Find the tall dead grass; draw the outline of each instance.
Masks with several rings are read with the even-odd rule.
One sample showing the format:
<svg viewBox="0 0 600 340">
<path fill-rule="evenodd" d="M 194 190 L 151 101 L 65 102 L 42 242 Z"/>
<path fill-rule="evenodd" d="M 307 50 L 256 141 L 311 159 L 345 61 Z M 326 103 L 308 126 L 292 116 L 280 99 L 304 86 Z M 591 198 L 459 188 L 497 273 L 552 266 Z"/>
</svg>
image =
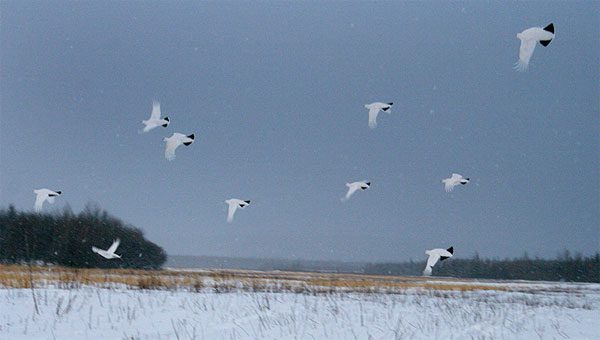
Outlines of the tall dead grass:
<svg viewBox="0 0 600 340">
<path fill-rule="evenodd" d="M 235 291 L 262 292 L 287 292 L 317 294 L 341 292 L 374 293 L 401 293 L 406 290 L 413 289 L 442 291 L 509 290 L 507 287 L 478 284 L 457 279 L 452 280 L 435 278 L 378 276 L 374 275 L 308 273 L 290 272 L 270 272 L 227 270 L 193 271 L 163 270 L 105 269 L 80 269 L 51 266 L 32 266 L 33 281 L 36 287 L 54 286 L 60 288 L 70 289 L 88 285 L 110 288 L 122 286 L 132 289 L 209 291 L 224 293 Z M 0 287 L 17 288 L 30 288 L 29 272 L 25 265 L 0 265 Z"/>
</svg>

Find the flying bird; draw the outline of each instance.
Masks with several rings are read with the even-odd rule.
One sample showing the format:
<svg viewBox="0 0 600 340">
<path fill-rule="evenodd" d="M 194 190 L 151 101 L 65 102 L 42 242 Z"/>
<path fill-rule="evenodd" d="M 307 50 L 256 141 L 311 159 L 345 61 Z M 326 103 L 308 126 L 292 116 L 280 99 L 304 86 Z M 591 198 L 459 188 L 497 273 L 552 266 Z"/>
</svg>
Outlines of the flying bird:
<svg viewBox="0 0 600 340">
<path fill-rule="evenodd" d="M 443 249 L 439 248 L 430 250 L 426 250 L 425 254 L 429 256 L 427 262 L 425 269 L 423 272 L 423 276 L 431 276 L 433 266 L 439 261 L 442 261 L 453 256 L 453 246 L 447 249 Z"/>
<path fill-rule="evenodd" d="M 145 126 L 142 132 L 147 132 L 159 126 L 166 127 L 171 123 L 168 117 L 160 118 L 161 114 L 160 103 L 157 101 L 153 101 L 151 116 L 148 120 L 143 120 L 142 122 Z"/>
<path fill-rule="evenodd" d="M 372 130 L 373 129 L 377 127 L 377 121 L 376 121 L 379 111 L 382 110 L 389 113 L 391 112 L 391 108 L 393 104 L 394 103 L 389 103 L 373 102 L 375 103 L 367 104 L 366 103 L 365 108 L 369 109 L 369 126 Z"/>
<path fill-rule="evenodd" d="M 194 134 L 189 135 L 185 135 L 180 133 L 175 133 L 170 137 L 162 139 L 166 142 L 165 155 L 166 159 L 170 161 L 175 159 L 175 151 L 179 146 L 183 144 L 183 145 L 188 146 L 193 143 L 195 138 Z"/>
<path fill-rule="evenodd" d="M 529 63 L 535 49 L 538 40 L 543 47 L 548 46 L 554 37 L 554 27 L 552 22 L 549 25 L 543 28 L 539 27 L 534 27 L 527 29 L 522 32 L 517 34 L 517 38 L 521 41 L 519 53 L 519 59 L 513 68 L 518 71 L 523 72 L 528 69 Z"/>
<path fill-rule="evenodd" d="M 227 222 L 231 223 L 233 221 L 234 215 L 236 211 L 238 208 L 242 208 L 242 209 L 249 205 L 251 201 L 249 200 L 244 200 L 236 199 L 232 198 L 225 201 L 226 204 L 228 204 L 228 211 Z"/>
<path fill-rule="evenodd" d="M 449 192 L 453 191 L 454 187 L 458 185 L 459 184 L 466 185 L 470 180 L 469 178 L 465 178 L 461 175 L 459 174 L 453 173 L 451 177 L 446 179 L 443 179 L 442 182 L 445 186 L 445 192 Z"/>
<path fill-rule="evenodd" d="M 365 190 L 369 188 L 371 184 L 370 182 L 362 181 L 357 181 L 359 182 L 347 183 L 346 182 L 346 187 L 348 187 L 348 190 L 345 196 L 340 200 L 344 201 L 347 201 L 357 190 L 362 189 L 360 190 Z"/>
<path fill-rule="evenodd" d="M 117 240 L 114 240 L 111 246 L 106 250 L 100 249 L 93 246 L 92 251 L 107 259 L 120 258 L 121 258 L 121 255 L 115 254 L 115 252 L 118 247 L 120 243 L 120 239 L 115 239 Z"/>
<path fill-rule="evenodd" d="M 36 199 L 35 201 L 34 208 L 36 212 L 40 212 L 42 210 L 43 204 L 46 200 L 47 201 L 52 204 L 54 203 L 55 199 L 55 197 L 57 197 L 61 195 L 61 191 L 55 191 L 43 188 L 41 189 L 33 190 L 33 191 L 36 195 Z"/>
</svg>

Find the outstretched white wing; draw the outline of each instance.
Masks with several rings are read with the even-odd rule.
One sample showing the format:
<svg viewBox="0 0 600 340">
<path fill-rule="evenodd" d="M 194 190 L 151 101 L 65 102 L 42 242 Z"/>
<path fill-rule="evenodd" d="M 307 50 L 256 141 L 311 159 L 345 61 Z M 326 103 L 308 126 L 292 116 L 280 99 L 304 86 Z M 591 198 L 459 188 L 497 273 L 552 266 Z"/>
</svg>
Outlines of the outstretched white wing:
<svg viewBox="0 0 600 340">
<path fill-rule="evenodd" d="M 454 187 L 458 184 L 463 177 L 463 176 L 459 174 L 453 173 L 451 177 L 452 178 L 444 179 L 442 182 L 444 183 L 446 192 L 450 192 L 453 191 Z"/>
<path fill-rule="evenodd" d="M 537 40 L 531 39 L 526 40 L 521 40 L 519 55 L 519 59 L 515 65 L 515 69 L 518 71 L 523 72 L 527 70 L 530 60 L 534 52 L 536 46 Z"/>
<path fill-rule="evenodd" d="M 160 120 L 161 112 L 160 107 L 160 103 L 157 101 L 153 101 L 153 106 L 151 115 L 150 120 Z"/>
<path fill-rule="evenodd" d="M 447 192 L 454 190 L 454 187 L 459 183 L 460 179 L 454 176 L 460 176 L 458 177 L 462 178 L 462 176 L 454 174 L 453 173 L 451 178 L 447 178 L 441 182 L 444 182 L 444 188 L 446 191 Z"/>
<path fill-rule="evenodd" d="M 227 222 L 231 223 L 233 220 L 234 215 L 237 209 L 238 205 L 237 203 L 233 204 L 229 203 L 231 204 L 228 204 L 228 211 Z"/>
<path fill-rule="evenodd" d="M 48 198 L 48 196 L 44 194 L 37 194 L 36 196 L 36 200 L 34 205 L 34 209 L 36 212 L 40 212 L 42 209 L 44 201 Z"/>
<path fill-rule="evenodd" d="M 438 262 L 440 258 L 440 254 L 436 253 L 430 253 L 427 262 L 427 267 L 432 267 Z"/>
<path fill-rule="evenodd" d="M 143 130 L 143 132 L 147 132 L 157 127 L 158 125 L 154 123 L 150 122 L 148 122 L 144 121 L 145 126 Z"/>
<path fill-rule="evenodd" d="M 112 244 L 108 250 L 106 251 L 109 253 L 114 253 L 118 247 L 120 243 L 120 239 L 116 239 Z"/>
<path fill-rule="evenodd" d="M 111 258 L 105 250 L 94 247 L 92 247 L 92 251 L 103 257 L 107 259 Z"/>
<path fill-rule="evenodd" d="M 369 111 L 369 126 L 372 130 L 373 129 L 377 127 L 377 121 L 376 121 L 378 114 L 380 110 L 379 108 L 370 108 Z"/>
<path fill-rule="evenodd" d="M 165 152 L 165 156 L 167 160 L 171 161 L 171 160 L 175 159 L 175 152 L 176 148 L 182 144 L 182 143 L 181 139 L 175 138 L 169 138 L 166 142 Z"/>
<path fill-rule="evenodd" d="M 343 200 L 348 200 L 359 188 L 359 186 L 354 185 L 350 185 L 348 190 Z"/>
</svg>

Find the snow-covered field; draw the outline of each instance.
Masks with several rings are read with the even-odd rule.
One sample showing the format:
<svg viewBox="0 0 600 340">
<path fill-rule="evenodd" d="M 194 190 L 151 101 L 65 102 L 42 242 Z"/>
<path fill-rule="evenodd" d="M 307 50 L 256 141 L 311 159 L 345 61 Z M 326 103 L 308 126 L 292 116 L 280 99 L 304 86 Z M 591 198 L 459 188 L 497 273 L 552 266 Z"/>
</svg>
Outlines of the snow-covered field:
<svg viewBox="0 0 600 340">
<path fill-rule="evenodd" d="M 217 290 L 209 283 L 197 289 L 185 288 L 162 290 L 144 290 L 120 284 L 107 288 L 90 285 L 77 285 L 68 289 L 56 284 L 48 283 L 35 290 L 39 311 L 36 315 L 30 288 L 0 288 L 0 339 L 599 339 L 600 333 L 600 284 L 539 283 L 527 282 L 483 282 L 428 279 L 424 281 L 450 287 L 441 289 L 416 287 L 398 288 L 391 292 L 358 292 L 337 287 L 316 291 L 305 290 L 297 293 L 287 290 L 253 291 L 249 289 Z M 277 286 L 277 278 L 270 281 Z"/>
</svg>

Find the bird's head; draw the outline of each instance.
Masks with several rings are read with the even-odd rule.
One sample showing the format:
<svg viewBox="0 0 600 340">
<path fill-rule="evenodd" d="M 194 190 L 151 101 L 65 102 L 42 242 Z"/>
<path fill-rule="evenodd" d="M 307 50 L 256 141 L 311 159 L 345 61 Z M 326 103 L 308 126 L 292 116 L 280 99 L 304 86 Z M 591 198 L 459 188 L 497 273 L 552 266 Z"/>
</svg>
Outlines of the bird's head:
<svg viewBox="0 0 600 340">
<path fill-rule="evenodd" d="M 194 142 L 194 138 L 195 138 L 194 134 L 190 134 L 192 135 L 185 136 L 190 139 L 182 143 L 186 146 L 189 146 L 190 145 Z"/>
</svg>

